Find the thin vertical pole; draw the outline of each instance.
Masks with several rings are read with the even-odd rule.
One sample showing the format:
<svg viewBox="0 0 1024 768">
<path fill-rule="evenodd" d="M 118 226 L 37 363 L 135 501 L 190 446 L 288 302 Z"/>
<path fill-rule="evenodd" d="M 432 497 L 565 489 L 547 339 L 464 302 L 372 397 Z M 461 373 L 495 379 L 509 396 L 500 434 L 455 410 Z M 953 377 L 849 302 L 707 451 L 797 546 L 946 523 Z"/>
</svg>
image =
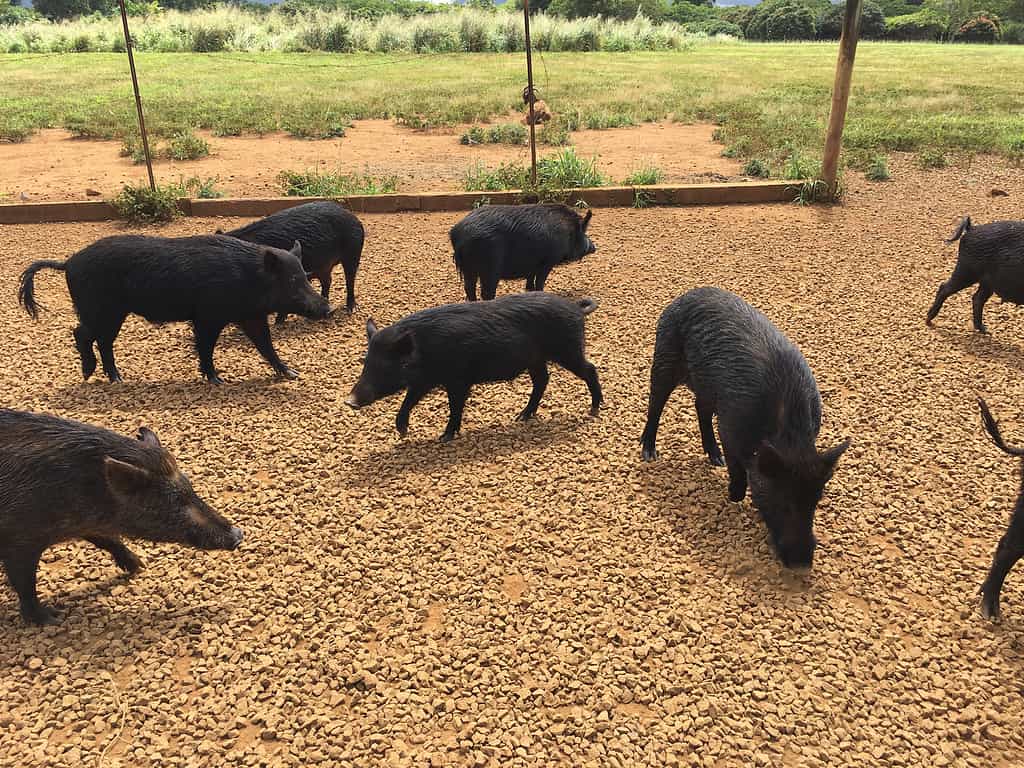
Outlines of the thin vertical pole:
<svg viewBox="0 0 1024 768">
<path fill-rule="evenodd" d="M 847 0 L 845 9 L 835 76 L 830 114 L 823 159 L 823 178 L 827 186 L 830 198 L 834 198 L 837 191 L 838 164 L 851 84 L 853 67 L 859 34 L 862 0 Z"/>
<path fill-rule="evenodd" d="M 531 161 L 531 182 L 536 188 L 537 180 L 536 141 L 534 106 L 535 97 L 532 68 L 532 56 L 530 32 L 530 23 L 529 0 L 523 0 L 527 70 L 528 82 L 528 118 L 530 133 Z"/>
<path fill-rule="evenodd" d="M 155 192 L 156 187 L 148 138 L 144 120 L 143 110 L 133 55 L 132 44 L 124 0 L 118 0 L 123 24 L 124 36 L 132 80 L 140 130 L 151 189 Z"/>
</svg>

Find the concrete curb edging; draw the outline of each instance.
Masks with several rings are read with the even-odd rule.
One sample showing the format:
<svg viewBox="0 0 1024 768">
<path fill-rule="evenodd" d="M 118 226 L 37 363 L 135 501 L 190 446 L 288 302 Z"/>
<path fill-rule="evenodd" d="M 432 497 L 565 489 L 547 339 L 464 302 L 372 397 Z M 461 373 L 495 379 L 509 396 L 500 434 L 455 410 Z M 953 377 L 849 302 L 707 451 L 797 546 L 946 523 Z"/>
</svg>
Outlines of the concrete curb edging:
<svg viewBox="0 0 1024 768">
<path fill-rule="evenodd" d="M 801 181 L 763 181 L 727 184 L 657 185 L 638 187 L 607 187 L 566 190 L 570 202 L 585 201 L 590 207 L 622 207 L 654 205 L 709 205 L 793 202 Z M 416 194 L 402 193 L 342 197 L 338 202 L 354 212 L 364 213 L 429 212 L 470 210 L 481 203 L 512 204 L 529 200 L 518 189 L 498 192 L 425 193 Z M 101 201 L 6 204 L 0 205 L 0 224 L 68 223 L 111 220 L 119 218 L 111 203 Z M 182 215 L 208 217 L 259 217 L 308 202 L 326 198 L 279 197 L 275 198 L 199 199 L 180 199 L 178 205 Z"/>
</svg>

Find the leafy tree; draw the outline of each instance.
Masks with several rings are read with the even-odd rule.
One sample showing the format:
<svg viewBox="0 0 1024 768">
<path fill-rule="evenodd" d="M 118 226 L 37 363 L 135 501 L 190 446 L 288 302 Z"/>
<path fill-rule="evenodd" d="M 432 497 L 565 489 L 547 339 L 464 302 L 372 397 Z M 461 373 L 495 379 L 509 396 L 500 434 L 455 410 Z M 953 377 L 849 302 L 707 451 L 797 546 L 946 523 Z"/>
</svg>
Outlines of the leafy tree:
<svg viewBox="0 0 1024 768">
<path fill-rule="evenodd" d="M 685 0 L 678 0 L 677 2 L 673 2 L 668 11 L 666 18 L 681 24 L 686 24 L 696 22 L 707 22 L 715 19 L 715 10 L 709 5 L 688 2 Z"/>
<path fill-rule="evenodd" d="M 893 39 L 900 40 L 916 41 L 939 40 L 943 38 L 946 33 L 949 22 L 948 17 L 932 9 L 925 8 L 915 13 L 891 18 L 886 20 L 887 36 Z"/>
<path fill-rule="evenodd" d="M 117 6 L 116 0 L 35 0 L 34 9 L 44 17 L 54 20 L 66 19 L 98 12 L 104 14 L 111 13 Z"/>
<path fill-rule="evenodd" d="M 639 13 L 654 21 L 660 21 L 666 18 L 669 11 L 667 0 L 553 0 L 547 9 L 550 14 L 567 18 L 573 18 L 599 16 L 624 20 L 634 18 Z"/>
<path fill-rule="evenodd" d="M 867 39 L 876 39 L 884 37 L 886 29 L 885 17 L 881 8 L 875 3 L 870 0 L 864 0 L 862 7 L 862 13 L 860 29 L 860 37 Z M 817 17 L 817 34 L 820 39 L 837 39 L 841 36 L 842 25 L 846 7 L 845 2 L 831 7 Z"/>
<path fill-rule="evenodd" d="M 766 31 L 768 40 L 806 40 L 815 38 L 815 18 L 810 8 L 800 4 L 794 3 L 783 5 L 776 9 L 766 20 Z"/>
<path fill-rule="evenodd" d="M 967 42 L 974 42 L 993 43 L 1000 39 L 1001 31 L 999 20 L 997 16 L 981 14 L 964 22 L 953 36 L 955 40 Z"/>
</svg>

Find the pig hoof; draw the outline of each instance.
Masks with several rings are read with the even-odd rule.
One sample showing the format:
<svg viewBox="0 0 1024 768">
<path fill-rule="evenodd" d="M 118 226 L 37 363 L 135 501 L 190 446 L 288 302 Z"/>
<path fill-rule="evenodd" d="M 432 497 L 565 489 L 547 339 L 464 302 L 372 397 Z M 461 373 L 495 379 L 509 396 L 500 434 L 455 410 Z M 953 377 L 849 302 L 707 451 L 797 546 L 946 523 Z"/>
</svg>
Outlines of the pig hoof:
<svg viewBox="0 0 1024 768">
<path fill-rule="evenodd" d="M 646 462 L 657 460 L 658 454 L 655 448 L 645 446 L 642 450 L 642 460 Z"/>
<path fill-rule="evenodd" d="M 527 410 L 524 410 L 516 417 L 515 422 L 526 422 L 530 420 L 535 417 L 535 412 Z"/>
<path fill-rule="evenodd" d="M 346 312 L 349 316 L 353 315 L 356 311 L 359 306 L 354 303 L 346 306 Z"/>
<path fill-rule="evenodd" d="M 138 556 L 131 552 L 126 550 L 125 553 L 115 557 L 115 562 L 118 568 L 127 574 L 132 575 L 136 573 L 143 567 L 143 563 Z"/>
<path fill-rule="evenodd" d="M 593 405 L 590 410 L 590 417 L 596 417 L 599 415 L 600 407 L 599 405 Z"/>
<path fill-rule="evenodd" d="M 980 334 L 986 335 L 989 333 L 987 327 L 983 325 L 975 328 L 975 331 Z"/>
<path fill-rule="evenodd" d="M 746 491 L 747 489 L 745 484 L 742 485 L 731 483 L 730 482 L 728 491 L 729 499 L 732 502 L 737 503 L 742 502 L 746 495 Z"/>
<path fill-rule="evenodd" d="M 207 380 L 210 384 L 219 385 L 224 384 L 224 380 L 216 373 L 209 373 L 205 375 Z"/>
<path fill-rule="evenodd" d="M 725 466 L 725 461 L 723 457 L 719 456 L 709 455 L 708 459 L 710 464 L 714 466 L 720 467 Z"/>
<path fill-rule="evenodd" d="M 60 623 L 60 614 L 55 610 L 43 605 L 37 605 L 34 609 L 24 612 L 23 617 L 28 622 L 40 626 L 55 625 Z"/>
<path fill-rule="evenodd" d="M 396 431 L 399 433 L 400 437 L 405 438 L 407 434 L 408 428 L 408 424 L 396 424 Z"/>
<path fill-rule="evenodd" d="M 445 432 L 439 437 L 439 442 L 444 443 L 449 443 L 455 438 L 455 433 Z"/>
<path fill-rule="evenodd" d="M 279 372 L 282 377 L 288 380 L 295 380 L 299 378 L 299 374 L 295 370 L 285 367 L 279 371 Z"/>
</svg>

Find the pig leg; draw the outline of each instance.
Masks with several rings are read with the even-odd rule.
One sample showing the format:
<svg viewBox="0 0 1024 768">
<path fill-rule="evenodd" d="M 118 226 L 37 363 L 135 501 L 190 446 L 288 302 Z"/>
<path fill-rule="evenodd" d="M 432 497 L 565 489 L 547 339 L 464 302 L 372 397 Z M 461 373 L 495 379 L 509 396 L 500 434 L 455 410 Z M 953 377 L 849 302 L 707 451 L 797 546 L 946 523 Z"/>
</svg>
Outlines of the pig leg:
<svg viewBox="0 0 1024 768">
<path fill-rule="evenodd" d="M 948 281 L 942 283 L 939 287 L 934 301 L 926 316 L 926 324 L 930 326 L 946 300 L 951 296 L 975 283 L 976 279 L 958 270 L 954 270 L 954 272 Z"/>
<path fill-rule="evenodd" d="M 1024 505 L 1019 499 L 1010 524 L 998 545 L 990 571 L 980 590 L 982 596 L 982 612 L 988 619 L 998 619 L 1000 611 L 999 600 L 1001 591 L 1005 578 L 1011 569 L 1024 554 Z"/>
<path fill-rule="evenodd" d="M 717 466 L 724 466 L 725 462 L 715 437 L 713 426 L 713 409 L 706 400 L 697 397 L 695 403 L 703 447 L 712 465 Z"/>
<path fill-rule="evenodd" d="M 31 549 L 27 550 L 22 549 L 14 552 L 3 560 L 4 565 L 10 584 L 19 597 L 21 615 L 27 622 L 41 625 L 58 624 L 58 614 L 53 610 L 41 604 L 38 599 L 37 590 L 37 569 L 42 550 Z"/>
<path fill-rule="evenodd" d="M 404 399 L 397 416 L 396 421 L 396 429 L 402 437 L 405 437 L 408 429 L 408 424 L 412 409 L 416 406 L 429 391 L 429 388 L 413 386 L 409 386 Z"/>
<path fill-rule="evenodd" d="M 95 371 L 97 364 L 97 359 L 93 349 L 94 339 L 86 327 L 80 324 L 74 331 L 75 344 L 80 356 L 83 378 L 88 380 Z"/>
<path fill-rule="evenodd" d="M 463 272 L 463 278 L 467 301 L 477 301 L 477 281 L 478 277 L 476 273 L 470 272 Z"/>
<path fill-rule="evenodd" d="M 526 278 L 525 291 L 529 292 L 537 290 L 535 286 L 536 275 L 531 275 Z"/>
<path fill-rule="evenodd" d="M 448 397 L 450 413 L 446 428 L 439 441 L 445 443 L 450 442 L 461 429 L 464 406 L 469 393 L 469 387 L 462 384 L 450 384 L 445 387 Z"/>
<path fill-rule="evenodd" d="M 224 383 L 214 365 L 213 354 L 216 343 L 224 326 L 217 323 L 193 323 L 196 350 L 200 361 L 199 371 L 210 383 L 219 385 Z"/>
<path fill-rule="evenodd" d="M 280 325 L 284 323 L 288 317 L 287 313 L 277 313 L 275 320 L 275 325 Z"/>
<path fill-rule="evenodd" d="M 982 333 L 988 332 L 983 322 L 983 309 L 984 305 L 993 294 L 993 290 L 982 283 L 972 297 L 973 323 L 975 331 Z"/>
<path fill-rule="evenodd" d="M 533 290 L 539 291 L 543 291 L 547 279 L 552 268 L 545 266 L 539 270 L 535 277 L 535 281 Z"/>
<path fill-rule="evenodd" d="M 141 560 L 122 543 L 119 539 L 103 537 L 84 537 L 87 542 L 110 553 L 113 557 L 118 568 L 129 574 L 135 574 L 142 566 Z"/>
<path fill-rule="evenodd" d="M 533 388 L 527 405 L 517 418 L 516 421 L 526 421 L 530 419 L 534 416 L 550 379 L 546 364 L 542 363 L 540 365 L 530 368 L 529 373 L 533 384 Z"/>
<path fill-rule="evenodd" d="M 590 415 L 596 417 L 603 401 L 603 397 L 595 366 L 586 359 L 581 349 L 576 357 L 568 360 L 556 360 L 561 366 L 586 382 L 591 395 L 592 401 Z"/>
<path fill-rule="evenodd" d="M 116 366 L 113 350 L 113 343 L 118 335 L 125 318 L 123 316 L 118 318 L 104 331 L 96 338 L 104 371 L 111 383 L 121 382 L 122 378 Z"/>
<path fill-rule="evenodd" d="M 656 447 L 656 437 L 662 413 L 669 397 L 676 385 L 676 381 L 672 375 L 670 368 L 661 365 L 656 358 L 651 371 L 651 380 L 647 420 L 641 437 L 642 449 L 642 461 L 652 461 L 658 458 Z"/>
<path fill-rule="evenodd" d="M 281 361 L 272 345 L 269 328 L 265 317 L 261 316 L 243 321 L 240 325 L 242 329 L 254 344 L 261 355 L 274 369 L 277 373 L 285 378 L 295 380 L 299 374 Z"/>
<path fill-rule="evenodd" d="M 735 503 L 742 502 L 746 495 L 748 484 L 746 468 L 742 461 L 738 460 L 730 455 L 726 447 L 725 460 L 729 476 L 728 494 L 729 500 Z"/>
<path fill-rule="evenodd" d="M 485 300 L 491 300 L 495 298 L 499 278 L 496 270 L 481 272 L 480 279 L 481 297 Z"/>
<path fill-rule="evenodd" d="M 345 273 L 345 309 L 347 309 L 349 314 L 355 311 L 355 270 L 359 268 L 359 263 L 357 259 L 354 263 L 350 264 L 346 262 L 342 262 L 342 269 Z M 328 288 L 331 284 L 331 279 L 328 277 Z M 324 298 L 327 299 L 327 294 L 324 294 Z"/>
</svg>

